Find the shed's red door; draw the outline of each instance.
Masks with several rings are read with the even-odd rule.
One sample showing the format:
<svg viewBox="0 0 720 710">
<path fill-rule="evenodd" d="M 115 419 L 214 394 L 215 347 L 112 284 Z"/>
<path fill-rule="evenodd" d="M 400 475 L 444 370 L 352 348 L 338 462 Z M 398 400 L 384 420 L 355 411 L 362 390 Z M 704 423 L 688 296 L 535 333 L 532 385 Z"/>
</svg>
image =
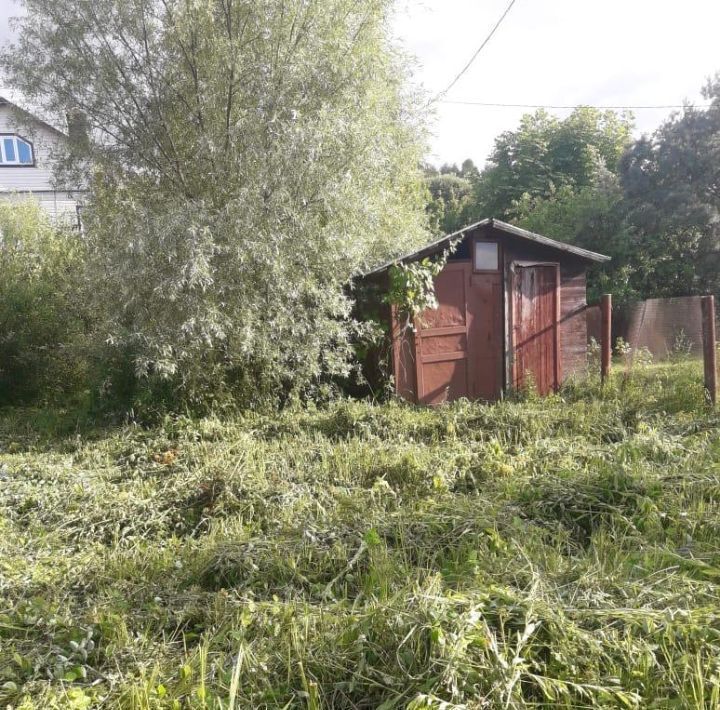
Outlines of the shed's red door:
<svg viewBox="0 0 720 710">
<path fill-rule="evenodd" d="M 415 322 L 415 358 L 418 402 L 429 404 L 435 404 L 463 397 L 492 400 L 499 398 L 502 387 L 502 348 L 503 332 L 502 309 L 502 278 L 500 273 L 474 274 L 470 262 L 449 262 L 435 280 L 435 292 L 439 304 L 437 309 L 425 311 Z"/>
<path fill-rule="evenodd" d="M 558 388 L 560 381 L 559 316 L 560 309 L 559 294 L 559 266 L 555 264 L 516 264 L 512 266 L 513 276 L 512 298 L 513 302 L 513 372 L 514 386 L 521 389 L 531 377 L 539 393 L 544 395 Z"/>
</svg>

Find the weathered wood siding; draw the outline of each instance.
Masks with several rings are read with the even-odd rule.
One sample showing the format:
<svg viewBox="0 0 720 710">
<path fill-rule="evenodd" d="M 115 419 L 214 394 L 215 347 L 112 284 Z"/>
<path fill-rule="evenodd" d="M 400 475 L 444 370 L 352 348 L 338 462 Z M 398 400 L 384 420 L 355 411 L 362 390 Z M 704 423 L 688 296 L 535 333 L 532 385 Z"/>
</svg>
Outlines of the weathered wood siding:
<svg viewBox="0 0 720 710">
<path fill-rule="evenodd" d="M 512 315 L 516 325 L 513 332 L 514 344 L 514 360 L 513 383 L 516 388 L 524 387 L 530 374 L 539 393 L 545 395 L 557 389 L 561 381 L 561 350 L 559 300 L 561 279 L 558 264 L 539 264 L 526 266 L 516 265 L 513 271 L 513 304 Z"/>
<path fill-rule="evenodd" d="M 584 265 L 571 263 L 561 263 L 561 328 L 560 335 L 562 363 L 561 371 L 563 380 L 572 375 L 583 371 L 586 365 L 587 349 L 586 290 L 586 271 Z"/>
<path fill-rule="evenodd" d="M 395 381 L 395 390 L 397 394 L 408 401 L 417 402 L 417 384 L 415 354 L 415 342 L 412 330 L 408 327 L 405 318 L 399 316 L 397 309 L 393 307 L 391 311 L 393 343 L 392 358 Z"/>
<path fill-rule="evenodd" d="M 488 229 L 484 235 L 489 239 L 496 239 L 504 244 L 505 277 L 506 285 L 506 306 L 512 303 L 510 266 L 513 261 L 543 261 L 559 263 L 561 276 L 560 299 L 560 382 L 565 381 L 568 377 L 585 369 L 587 350 L 586 297 L 586 264 L 574 257 L 543 246 L 526 242 L 506 235 L 501 232 Z M 507 370 L 506 384 L 512 382 L 513 363 L 510 343 L 506 342 L 506 358 Z M 512 333 L 512 309 L 507 309 L 507 332 Z"/>
<path fill-rule="evenodd" d="M 548 365 L 547 386 L 543 385 L 543 391 L 551 389 L 555 384 L 585 370 L 587 354 L 586 291 L 586 271 L 589 263 L 580 256 L 503 231 L 490 225 L 482 225 L 467 233 L 462 244 L 451 257 L 444 275 L 467 280 L 487 279 L 489 274 L 493 275 L 497 296 L 492 302 L 497 304 L 498 316 L 481 334 L 483 342 L 496 349 L 498 362 L 505 361 L 498 376 L 505 391 L 512 388 L 514 372 L 513 315 L 513 267 L 530 268 L 552 265 L 555 274 L 553 283 L 560 284 L 551 299 L 554 311 L 550 323 L 559 323 L 557 342 L 553 334 L 553 362 Z M 427 398 L 422 382 L 418 384 L 418 372 L 428 360 L 431 366 L 447 355 L 443 352 L 426 352 L 419 368 L 416 359 L 416 343 L 412 330 L 398 320 L 397 313 L 389 315 L 392 349 L 392 369 L 397 394 L 410 401 L 436 402 L 444 398 Z M 471 336 L 472 328 L 469 324 L 464 336 L 461 326 L 468 324 L 452 321 L 448 341 L 453 344 L 451 353 L 455 369 L 448 366 L 444 381 L 437 372 L 433 377 L 431 390 L 447 387 L 448 396 L 468 396 L 474 399 L 495 399 L 478 389 L 477 369 L 487 370 L 488 364 L 479 355 L 478 348 L 469 347 L 469 341 L 460 341 Z M 474 251 L 468 247 L 474 238 L 499 242 L 502 269 L 498 272 L 474 272 L 469 258 Z M 471 313 L 474 319 L 485 317 L 488 310 L 486 299 L 473 297 L 465 292 L 464 299 L 465 310 Z M 426 327 L 430 329 L 420 341 L 428 340 L 428 347 L 440 347 L 434 342 L 441 333 L 435 333 L 442 324 L 434 322 L 442 315 L 442 307 L 439 313 L 428 314 Z M 454 373 L 465 354 L 465 347 L 468 376 L 462 392 L 455 392 L 458 388 Z M 439 299 L 448 309 L 450 301 L 439 288 Z"/>
</svg>

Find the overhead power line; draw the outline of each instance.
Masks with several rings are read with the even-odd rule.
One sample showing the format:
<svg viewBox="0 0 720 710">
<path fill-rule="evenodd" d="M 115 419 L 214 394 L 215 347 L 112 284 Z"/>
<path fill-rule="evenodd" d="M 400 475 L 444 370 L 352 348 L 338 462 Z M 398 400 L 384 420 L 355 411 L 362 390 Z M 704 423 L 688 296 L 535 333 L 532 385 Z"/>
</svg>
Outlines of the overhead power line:
<svg viewBox="0 0 720 710">
<path fill-rule="evenodd" d="M 551 109 L 566 109 L 593 108 L 601 110 L 648 110 L 661 109 L 665 110 L 674 109 L 680 109 L 689 106 L 700 108 L 707 108 L 711 106 L 711 103 L 701 104 L 657 104 L 635 105 L 608 105 L 574 104 L 562 105 L 540 104 L 508 103 L 456 100 L 448 100 L 442 99 L 440 103 L 448 104 L 496 108 Z"/>
<path fill-rule="evenodd" d="M 485 39 L 467 63 L 463 68 L 444 90 L 437 94 L 434 100 L 438 100 L 449 92 L 455 85 L 470 67 L 488 43 L 500 26 L 517 0 L 511 0 L 502 14 Z"/>
</svg>

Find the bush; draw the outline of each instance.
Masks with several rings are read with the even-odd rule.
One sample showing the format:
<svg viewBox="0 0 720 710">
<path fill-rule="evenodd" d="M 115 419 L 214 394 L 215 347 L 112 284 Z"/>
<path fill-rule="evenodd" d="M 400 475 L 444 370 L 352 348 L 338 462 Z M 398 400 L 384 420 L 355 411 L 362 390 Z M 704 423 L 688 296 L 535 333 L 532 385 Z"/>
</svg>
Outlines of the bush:
<svg viewBox="0 0 720 710">
<path fill-rule="evenodd" d="M 82 271 L 82 244 L 77 235 L 63 225 L 51 223 L 48 217 L 36 203 L 27 201 L 0 204 L 0 269 L 3 275 L 0 285 L 0 405 L 24 403 L 64 396 L 79 388 L 85 373 L 84 337 L 89 321 L 80 287 Z"/>
<path fill-rule="evenodd" d="M 100 25 L 95 5 L 62 0 L 30 2 L 18 28 L 23 51 L 10 50 L 2 59 L 10 80 L 50 113 L 64 113 L 68 106 L 81 106 L 98 139 L 73 149 L 66 168 L 94 167 L 88 181 L 92 196 L 84 215 L 88 247 L 88 266 L 101 337 L 130 356 L 141 390 L 167 392 L 175 407 L 201 410 L 231 402 L 257 407 L 323 397 L 335 379 L 351 375 L 356 340 L 367 328 L 353 320 L 347 286 L 350 278 L 429 240 L 419 162 L 424 150 L 423 105 L 405 83 L 409 72 L 390 35 L 391 0 L 358 3 L 353 0 L 293 1 L 286 5 L 275 0 L 243 0 L 222 6 L 217 3 L 138 4 L 126 0 L 104 4 Z M 66 50 L 77 42 L 87 44 L 83 54 Z M 192 62 L 183 60 L 192 45 Z"/>
</svg>

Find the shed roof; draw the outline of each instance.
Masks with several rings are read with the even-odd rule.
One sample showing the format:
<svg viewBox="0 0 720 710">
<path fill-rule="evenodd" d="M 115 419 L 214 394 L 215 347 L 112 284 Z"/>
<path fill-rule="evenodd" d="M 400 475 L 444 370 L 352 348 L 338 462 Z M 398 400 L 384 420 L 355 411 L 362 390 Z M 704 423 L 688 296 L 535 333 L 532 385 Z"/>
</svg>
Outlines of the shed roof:
<svg viewBox="0 0 720 710">
<path fill-rule="evenodd" d="M 382 272 L 394 264 L 401 263 L 409 260 L 422 258 L 435 253 L 455 239 L 475 229 L 488 226 L 515 237 L 561 251 L 591 262 L 601 263 L 610 261 L 611 257 L 562 242 L 544 236 L 515 226 L 493 218 L 488 218 L 474 223 L 434 241 L 420 249 L 392 260 L 368 272 L 367 276 Z"/>
</svg>

